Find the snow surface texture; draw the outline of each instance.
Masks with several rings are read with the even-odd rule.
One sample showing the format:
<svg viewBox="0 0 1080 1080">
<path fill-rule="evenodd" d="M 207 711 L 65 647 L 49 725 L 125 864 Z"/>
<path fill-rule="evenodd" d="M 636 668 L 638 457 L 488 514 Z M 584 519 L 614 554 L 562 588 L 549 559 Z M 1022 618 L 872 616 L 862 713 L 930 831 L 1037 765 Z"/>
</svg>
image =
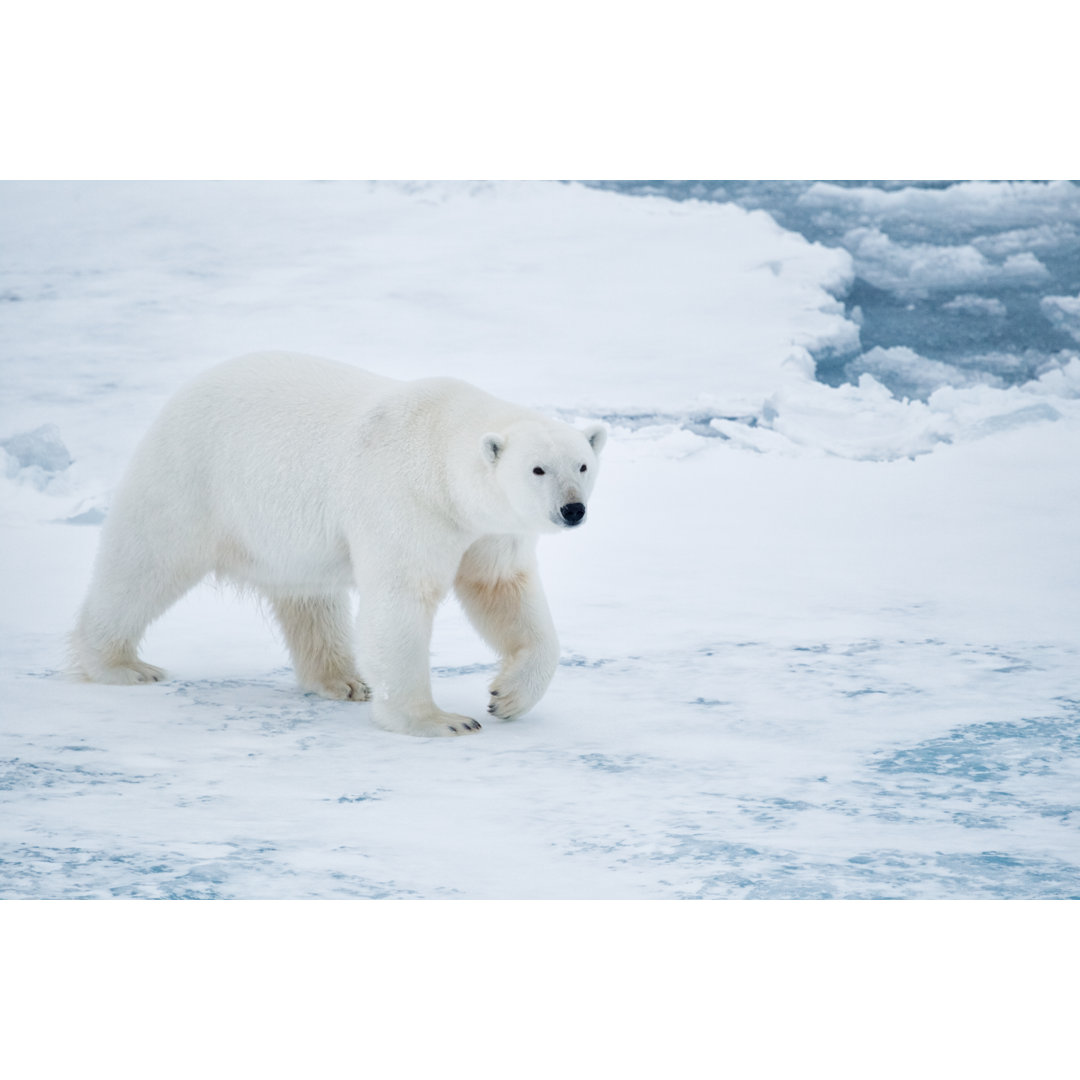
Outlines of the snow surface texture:
<svg viewBox="0 0 1080 1080">
<path fill-rule="evenodd" d="M 760 211 L 546 184 L 382 185 L 316 184 L 0 185 L 0 325 L 2 329 L 0 709 L 0 897 L 435 897 L 514 898 L 1080 897 L 1080 688 L 1076 614 L 1080 609 L 1080 361 L 1066 356 L 1035 380 L 956 379 L 930 368 L 924 401 L 895 397 L 870 371 L 837 388 L 814 381 L 814 355 L 860 340 L 842 302 L 854 279 L 851 253 L 807 242 Z M 139 435 L 179 383 L 221 358 L 266 347 L 316 352 L 404 378 L 450 373 L 563 418 L 605 417 L 613 429 L 586 529 L 541 544 L 542 566 L 564 653 L 551 691 L 530 715 L 463 740 L 415 740 L 374 729 L 365 706 L 302 695 L 269 619 L 229 590 L 202 585 L 151 629 L 143 653 L 173 680 L 135 689 L 73 683 L 63 677 L 65 637 L 84 591 L 110 495 Z M 479 716 L 494 661 L 452 602 L 438 619 L 432 657 L 436 698 L 444 708 Z M 1035 231 L 1055 220 L 1029 189 L 980 194 L 977 213 Z M 817 188 L 813 198 L 858 228 L 866 207 Z M 907 212 L 923 214 L 929 244 L 941 204 L 905 194 Z M 958 315 L 994 320 L 967 284 Z M 1063 294 L 1056 318 L 1070 321 L 1076 301 Z"/>
</svg>

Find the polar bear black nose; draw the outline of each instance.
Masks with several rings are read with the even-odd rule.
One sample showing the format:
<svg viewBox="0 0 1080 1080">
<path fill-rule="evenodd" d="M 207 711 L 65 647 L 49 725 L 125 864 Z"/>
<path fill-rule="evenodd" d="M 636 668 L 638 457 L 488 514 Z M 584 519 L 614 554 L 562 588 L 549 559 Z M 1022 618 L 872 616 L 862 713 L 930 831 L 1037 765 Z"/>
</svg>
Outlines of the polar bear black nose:
<svg viewBox="0 0 1080 1080">
<path fill-rule="evenodd" d="M 581 503 L 572 503 L 564 505 L 560 509 L 561 516 L 569 526 L 575 526 L 584 518 L 586 510 L 585 505 Z"/>
</svg>

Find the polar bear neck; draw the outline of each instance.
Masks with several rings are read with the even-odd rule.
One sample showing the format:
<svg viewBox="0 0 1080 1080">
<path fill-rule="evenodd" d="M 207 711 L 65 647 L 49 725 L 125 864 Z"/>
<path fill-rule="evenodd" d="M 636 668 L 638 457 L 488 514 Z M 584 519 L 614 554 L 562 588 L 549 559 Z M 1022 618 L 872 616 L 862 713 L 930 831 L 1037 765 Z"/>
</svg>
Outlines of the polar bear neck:
<svg viewBox="0 0 1080 1080">
<path fill-rule="evenodd" d="M 519 521 L 481 450 L 483 436 L 489 432 L 506 433 L 523 424 L 546 421 L 537 413 L 501 400 L 461 380 L 439 377 L 403 383 L 364 418 L 364 427 L 379 434 L 380 451 L 399 454 L 398 472 L 414 491 L 419 503 L 440 516 L 467 537 L 528 531 L 528 526 Z"/>
</svg>

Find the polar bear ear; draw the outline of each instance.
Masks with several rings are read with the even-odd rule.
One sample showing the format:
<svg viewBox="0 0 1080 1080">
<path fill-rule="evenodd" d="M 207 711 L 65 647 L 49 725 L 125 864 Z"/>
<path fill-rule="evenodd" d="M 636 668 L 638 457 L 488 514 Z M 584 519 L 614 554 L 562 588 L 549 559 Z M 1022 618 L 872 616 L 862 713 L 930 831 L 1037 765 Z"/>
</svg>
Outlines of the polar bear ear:
<svg viewBox="0 0 1080 1080">
<path fill-rule="evenodd" d="M 504 449 L 506 440 L 504 436 L 496 433 L 488 433 L 483 436 L 481 440 L 481 447 L 484 458 L 489 464 L 494 464 Z"/>
<path fill-rule="evenodd" d="M 599 455 L 605 444 L 607 439 L 607 429 L 605 425 L 601 423 L 595 423 L 584 429 L 583 433 L 588 440 L 594 452 Z"/>
</svg>

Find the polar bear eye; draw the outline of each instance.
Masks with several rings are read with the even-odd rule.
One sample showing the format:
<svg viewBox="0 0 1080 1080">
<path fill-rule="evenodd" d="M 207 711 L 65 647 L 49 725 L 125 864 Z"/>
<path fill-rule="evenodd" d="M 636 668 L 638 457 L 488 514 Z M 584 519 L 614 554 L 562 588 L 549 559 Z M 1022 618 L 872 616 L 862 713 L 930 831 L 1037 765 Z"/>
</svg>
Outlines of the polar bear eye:
<svg viewBox="0 0 1080 1080">
<path fill-rule="evenodd" d="M 545 475 L 545 470 L 538 466 L 533 468 L 533 472 L 535 475 L 540 476 Z"/>
<path fill-rule="evenodd" d="M 584 464 L 582 464 L 579 471 L 583 473 L 587 471 L 587 466 Z"/>
</svg>

